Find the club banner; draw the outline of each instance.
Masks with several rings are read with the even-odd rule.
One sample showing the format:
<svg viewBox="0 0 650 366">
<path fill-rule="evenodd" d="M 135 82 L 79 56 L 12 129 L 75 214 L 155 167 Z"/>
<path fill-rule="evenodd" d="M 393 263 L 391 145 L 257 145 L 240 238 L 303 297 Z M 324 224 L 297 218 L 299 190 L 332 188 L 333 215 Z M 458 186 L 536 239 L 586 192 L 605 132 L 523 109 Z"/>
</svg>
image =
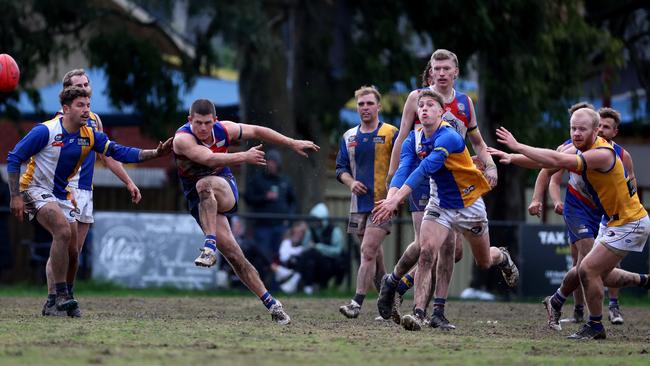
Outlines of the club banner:
<svg viewBox="0 0 650 366">
<path fill-rule="evenodd" d="M 572 266 L 571 248 L 569 244 L 565 227 L 560 225 L 526 225 L 521 226 L 519 245 L 519 267 L 521 276 L 520 281 L 520 295 L 527 297 L 536 297 L 550 295 L 560 286 L 566 273 Z M 631 253 L 621 262 L 621 267 L 629 271 L 648 273 L 648 243 L 645 247 L 643 253 Z M 626 293 L 642 294 L 648 291 L 635 288 L 622 290 Z"/>
<path fill-rule="evenodd" d="M 97 212 L 93 226 L 92 257 L 92 279 L 105 280 L 133 288 L 139 288 L 159 286 L 169 286 L 190 289 L 207 289 L 216 287 L 215 268 L 203 268 L 194 266 L 194 259 L 198 256 L 203 240 L 203 233 L 193 218 L 188 214 Z"/>
</svg>

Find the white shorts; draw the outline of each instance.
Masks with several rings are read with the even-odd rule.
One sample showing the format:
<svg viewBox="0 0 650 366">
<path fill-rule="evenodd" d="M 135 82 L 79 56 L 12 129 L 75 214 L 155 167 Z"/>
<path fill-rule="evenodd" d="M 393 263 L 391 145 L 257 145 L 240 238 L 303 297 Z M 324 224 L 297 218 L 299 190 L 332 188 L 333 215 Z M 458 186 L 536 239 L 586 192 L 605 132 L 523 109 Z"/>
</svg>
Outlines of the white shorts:
<svg viewBox="0 0 650 366">
<path fill-rule="evenodd" d="M 630 222 L 620 226 L 614 226 L 610 227 L 600 224 L 598 235 L 595 243 L 600 242 L 606 245 L 619 250 L 631 252 L 642 252 L 646 242 L 650 234 L 650 219 L 646 216 L 636 221 Z"/>
<path fill-rule="evenodd" d="M 94 222 L 93 213 L 93 191 L 89 190 L 67 187 L 73 195 L 76 202 L 77 207 L 79 210 L 79 215 L 76 220 L 83 223 L 89 223 L 89 224 Z"/>
<path fill-rule="evenodd" d="M 449 209 L 441 208 L 431 199 L 426 207 L 423 220 L 430 220 L 446 227 L 450 230 L 455 230 L 463 234 L 466 232 L 478 237 L 482 236 L 488 233 L 488 223 L 485 205 L 481 197 L 471 205 L 467 207 L 459 209 Z"/>
<path fill-rule="evenodd" d="M 29 220 L 33 220 L 37 213 L 42 207 L 51 202 L 55 202 L 57 203 L 68 222 L 75 222 L 76 218 L 78 215 L 78 210 L 74 205 L 71 200 L 64 200 L 56 198 L 50 190 L 38 187 L 31 187 L 26 190 L 21 192 L 25 206 L 25 212 L 28 214 Z"/>
</svg>

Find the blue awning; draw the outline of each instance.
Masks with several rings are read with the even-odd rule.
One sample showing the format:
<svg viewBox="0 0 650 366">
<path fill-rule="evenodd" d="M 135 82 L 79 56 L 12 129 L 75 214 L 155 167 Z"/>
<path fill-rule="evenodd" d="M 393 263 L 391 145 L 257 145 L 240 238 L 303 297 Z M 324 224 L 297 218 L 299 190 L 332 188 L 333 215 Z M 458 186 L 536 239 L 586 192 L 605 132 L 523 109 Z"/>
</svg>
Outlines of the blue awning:
<svg viewBox="0 0 650 366">
<path fill-rule="evenodd" d="M 210 99 L 218 109 L 225 109 L 230 111 L 237 108 L 239 104 L 239 90 L 237 81 L 219 79 L 202 76 L 197 78 L 193 87 L 188 89 L 181 87 L 179 92 L 183 110 L 188 110 L 192 102 L 199 98 Z M 133 106 L 121 109 L 112 106 L 107 95 L 107 76 L 105 70 L 94 68 L 86 70 L 91 82 L 93 93 L 91 104 L 92 111 L 99 114 L 105 120 L 104 116 L 120 116 L 125 117 L 134 115 Z M 58 96 L 61 90 L 61 83 L 53 83 L 39 89 L 43 112 L 47 115 L 51 115 L 60 109 Z M 40 115 L 25 93 L 21 93 L 18 108 L 23 116 Z"/>
</svg>

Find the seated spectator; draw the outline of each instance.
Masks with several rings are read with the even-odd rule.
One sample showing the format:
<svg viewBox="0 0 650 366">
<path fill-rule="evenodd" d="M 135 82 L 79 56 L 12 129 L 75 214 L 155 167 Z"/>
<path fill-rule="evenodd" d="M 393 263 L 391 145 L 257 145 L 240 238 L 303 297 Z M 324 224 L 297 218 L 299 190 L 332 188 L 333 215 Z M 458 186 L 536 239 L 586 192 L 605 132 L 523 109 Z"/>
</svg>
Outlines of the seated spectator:
<svg viewBox="0 0 650 366">
<path fill-rule="evenodd" d="M 280 284 L 280 289 L 286 293 L 295 293 L 302 277 L 300 270 L 301 266 L 301 256 L 303 252 L 303 244 L 307 230 L 307 224 L 303 221 L 296 221 L 288 231 L 285 238 L 281 243 L 279 251 L 278 262 L 274 263 L 271 267 L 275 275 L 276 282 Z"/>
<path fill-rule="evenodd" d="M 327 207 L 324 203 L 318 203 L 311 209 L 310 214 L 314 219 L 309 224 L 309 228 L 304 240 L 304 248 L 300 257 L 300 263 L 299 270 L 303 277 L 304 291 L 307 294 L 311 294 L 315 291 L 316 287 L 326 288 L 329 282 L 332 278 L 336 279 L 335 283 L 340 283 L 346 273 L 347 257 L 344 250 L 344 236 L 342 230 L 338 227 L 329 222 L 329 211 Z"/>
</svg>

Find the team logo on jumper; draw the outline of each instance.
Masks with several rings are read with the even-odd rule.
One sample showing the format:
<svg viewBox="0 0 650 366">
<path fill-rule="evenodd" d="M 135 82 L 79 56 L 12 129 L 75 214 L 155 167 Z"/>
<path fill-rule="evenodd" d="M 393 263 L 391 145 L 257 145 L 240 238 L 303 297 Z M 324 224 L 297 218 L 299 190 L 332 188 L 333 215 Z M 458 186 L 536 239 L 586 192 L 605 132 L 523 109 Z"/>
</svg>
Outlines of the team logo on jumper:
<svg viewBox="0 0 650 366">
<path fill-rule="evenodd" d="M 465 105 L 461 103 L 459 103 L 458 105 L 458 109 L 461 113 L 462 112 L 465 110 Z"/>
<path fill-rule="evenodd" d="M 51 145 L 51 146 L 56 147 L 60 147 L 64 146 L 63 138 L 63 134 L 58 134 L 54 136 L 54 140 Z"/>
<path fill-rule="evenodd" d="M 385 142 L 385 136 L 375 136 L 373 139 L 373 143 L 378 144 L 384 144 Z"/>
<path fill-rule="evenodd" d="M 54 141 L 57 141 L 58 142 L 63 140 L 63 134 L 58 134 L 54 136 Z"/>
<path fill-rule="evenodd" d="M 347 146 L 350 148 L 355 147 L 359 144 L 356 141 L 356 136 L 349 136 L 347 142 L 348 142 Z"/>
<path fill-rule="evenodd" d="M 90 146 L 90 138 L 85 137 L 81 137 L 77 139 L 77 144 L 80 146 Z"/>
</svg>

